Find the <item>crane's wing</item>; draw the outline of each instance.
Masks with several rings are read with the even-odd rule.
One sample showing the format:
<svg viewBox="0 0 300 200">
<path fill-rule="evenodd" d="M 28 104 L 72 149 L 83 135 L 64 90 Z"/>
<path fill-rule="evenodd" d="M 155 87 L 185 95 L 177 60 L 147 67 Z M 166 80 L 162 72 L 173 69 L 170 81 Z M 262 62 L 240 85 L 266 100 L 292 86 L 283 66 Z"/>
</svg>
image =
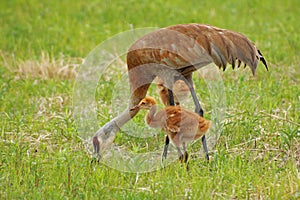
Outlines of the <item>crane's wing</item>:
<svg viewBox="0 0 300 200">
<path fill-rule="evenodd" d="M 159 29 L 144 36 L 134 43 L 130 48 L 127 55 L 128 69 L 145 64 L 153 63 L 166 65 L 174 69 L 181 70 L 185 68 L 190 72 L 196 70 L 196 68 L 189 68 L 186 67 L 193 66 L 201 67 L 213 62 L 225 71 L 228 62 L 234 68 L 238 61 L 238 67 L 243 63 L 251 68 L 252 72 L 254 76 L 258 61 L 262 61 L 268 71 L 267 64 L 261 52 L 256 47 L 247 37 L 240 33 L 228 30 L 218 28 L 213 26 L 200 24 L 179 24 L 170 27 Z"/>
</svg>

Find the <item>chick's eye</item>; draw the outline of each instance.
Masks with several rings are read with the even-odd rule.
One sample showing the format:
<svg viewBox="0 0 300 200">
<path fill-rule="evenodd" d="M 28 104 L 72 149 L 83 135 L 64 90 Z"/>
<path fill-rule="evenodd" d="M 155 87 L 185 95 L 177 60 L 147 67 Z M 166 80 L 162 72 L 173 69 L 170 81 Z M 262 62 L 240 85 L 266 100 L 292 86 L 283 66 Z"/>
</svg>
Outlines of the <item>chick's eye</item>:
<svg viewBox="0 0 300 200">
<path fill-rule="evenodd" d="M 145 102 L 142 102 L 141 105 L 145 105 Z"/>
</svg>

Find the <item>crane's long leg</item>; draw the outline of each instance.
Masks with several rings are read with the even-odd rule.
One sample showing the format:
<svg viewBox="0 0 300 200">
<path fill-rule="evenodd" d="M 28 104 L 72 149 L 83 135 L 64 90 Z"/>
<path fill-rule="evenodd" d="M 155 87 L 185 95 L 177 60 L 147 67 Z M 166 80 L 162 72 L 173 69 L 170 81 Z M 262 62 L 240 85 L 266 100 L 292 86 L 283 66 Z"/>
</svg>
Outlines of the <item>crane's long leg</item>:
<svg viewBox="0 0 300 200">
<path fill-rule="evenodd" d="M 188 155 L 185 143 L 182 143 L 183 149 L 184 151 L 183 160 L 186 165 L 186 170 L 189 171 L 188 159 L 189 155 Z"/>
<path fill-rule="evenodd" d="M 201 106 L 197 97 L 193 86 L 190 87 L 189 85 L 189 89 L 191 93 L 194 103 L 195 107 L 195 112 L 201 116 L 202 117 L 204 116 L 204 112 Z"/>
<path fill-rule="evenodd" d="M 182 164 L 182 162 L 184 158 L 184 153 L 183 155 L 179 146 L 176 147 L 178 154 L 178 159 Z"/>
<path fill-rule="evenodd" d="M 163 152 L 162 159 L 163 160 L 167 158 L 168 150 L 168 148 L 170 140 L 167 134 L 165 138 L 165 143 Z M 175 105 L 173 92 L 172 91 L 171 89 L 168 89 L 168 93 L 170 106 L 174 106 Z"/>
<path fill-rule="evenodd" d="M 182 143 L 183 148 L 184 152 L 183 160 L 185 164 L 186 162 L 187 164 L 188 158 L 188 156 L 190 155 L 188 155 L 185 143 Z"/>
<path fill-rule="evenodd" d="M 204 134 L 202 137 L 202 142 L 205 154 L 207 160 L 209 160 L 208 149 L 207 150 L 206 138 Z"/>
<path fill-rule="evenodd" d="M 195 108 L 195 112 L 201 116 L 202 118 L 204 114 L 204 112 L 197 97 L 193 86 L 192 75 L 191 75 L 187 77 L 186 78 L 186 82 L 188 86 L 192 96 L 194 102 Z M 204 134 L 202 137 L 202 141 L 203 147 L 205 154 L 207 160 L 209 160 L 208 149 L 207 150 L 206 138 Z"/>
<path fill-rule="evenodd" d="M 165 143 L 162 157 L 162 161 L 163 161 L 167 158 L 168 148 L 170 140 L 167 134 L 165 137 Z"/>
</svg>

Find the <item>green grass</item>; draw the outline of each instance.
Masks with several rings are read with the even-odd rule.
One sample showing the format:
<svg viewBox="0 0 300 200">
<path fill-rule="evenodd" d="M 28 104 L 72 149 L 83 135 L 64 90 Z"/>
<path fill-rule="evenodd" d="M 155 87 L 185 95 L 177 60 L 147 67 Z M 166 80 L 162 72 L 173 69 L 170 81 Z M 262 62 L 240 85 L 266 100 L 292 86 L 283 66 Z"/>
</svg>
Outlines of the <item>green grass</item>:
<svg viewBox="0 0 300 200">
<path fill-rule="evenodd" d="M 300 38 L 299 20 L 300 6 L 299 1 L 220 1 L 142 1 L 95 1 L 82 3 L 64 0 L 58 1 L 0 1 L 0 187 L 0 199 L 174 199 L 298 199 L 300 195 L 300 92 L 299 88 L 300 76 L 299 64 Z M 102 164 L 91 164 L 91 158 L 85 150 L 81 141 L 73 118 L 72 101 L 74 82 L 72 77 L 56 75 L 45 77 L 39 73 L 25 69 L 29 62 L 40 63 L 40 69 L 57 64 L 59 68 L 61 59 L 72 67 L 79 63 L 96 45 L 115 34 L 134 28 L 153 27 L 162 27 L 173 24 L 192 22 L 205 23 L 241 32 L 250 38 L 261 49 L 269 64 L 269 73 L 259 64 L 256 76 L 252 77 L 248 69 L 222 72 L 226 92 L 226 121 L 223 132 L 212 154 L 213 160 L 209 163 L 196 155 L 196 151 L 202 151 L 200 144 L 195 144 L 188 150 L 193 155 L 188 172 L 176 162 L 163 169 L 148 173 L 140 174 L 119 172 Z M 103 125 L 114 116 L 110 102 L 113 95 L 111 90 L 121 76 L 116 76 L 108 81 L 99 80 L 99 88 L 96 93 L 102 104 L 98 105 L 99 113 L 99 124 Z M 119 134 L 116 139 L 117 144 L 143 152 L 163 145 L 163 135 L 158 135 L 153 139 L 136 139 L 124 134 Z M 203 102 L 209 102 L 208 94 L 203 81 L 198 78 L 195 82 L 198 94 Z M 208 118 L 211 105 L 205 103 Z M 42 54 L 51 55 L 48 61 Z M 139 115 L 136 120 L 141 122 L 143 116 Z"/>
</svg>

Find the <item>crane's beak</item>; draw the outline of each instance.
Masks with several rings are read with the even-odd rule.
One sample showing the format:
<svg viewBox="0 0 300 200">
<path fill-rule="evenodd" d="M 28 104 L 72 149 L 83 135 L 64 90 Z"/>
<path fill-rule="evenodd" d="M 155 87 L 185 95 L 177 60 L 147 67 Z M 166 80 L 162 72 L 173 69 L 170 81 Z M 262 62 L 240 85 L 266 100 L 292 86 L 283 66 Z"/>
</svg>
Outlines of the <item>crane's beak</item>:
<svg viewBox="0 0 300 200">
<path fill-rule="evenodd" d="M 130 111 L 134 111 L 138 109 L 140 109 L 141 106 L 139 105 L 137 105 L 135 106 L 131 108 L 130 107 Z"/>
</svg>

